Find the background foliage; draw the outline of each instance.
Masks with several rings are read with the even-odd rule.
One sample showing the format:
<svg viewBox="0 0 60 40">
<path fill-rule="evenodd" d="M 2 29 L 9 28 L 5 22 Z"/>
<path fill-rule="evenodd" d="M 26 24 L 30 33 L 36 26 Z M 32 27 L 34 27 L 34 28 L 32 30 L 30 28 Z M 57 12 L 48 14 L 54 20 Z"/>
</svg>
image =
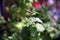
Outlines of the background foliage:
<svg viewBox="0 0 60 40">
<path fill-rule="evenodd" d="M 10 14 L 9 22 L 7 22 L 10 28 L 10 35 L 8 36 L 8 34 L 6 33 L 5 28 L 2 28 L 2 30 L 4 30 L 3 37 L 4 40 L 55 40 L 56 38 L 59 37 L 60 34 L 60 31 L 56 28 L 55 27 L 52 27 L 50 26 L 50 21 L 47 14 L 48 11 L 47 11 L 47 8 L 46 8 L 46 11 L 42 11 L 42 9 L 45 10 L 42 8 L 42 9 L 40 9 L 40 11 L 37 11 L 33 8 L 33 6 L 32 6 L 32 0 L 16 0 L 16 2 L 10 6 L 8 7 L 7 5 L 6 9 Z M 2 20 L 4 20 L 4 19 L 1 19 L 2 22 L 1 23 L 3 22 Z M 8 1 L 9 2 L 9 1 Z M 2 16 L 1 16 L 2 17 Z M 5 21 L 4 22 L 5 22 Z"/>
</svg>

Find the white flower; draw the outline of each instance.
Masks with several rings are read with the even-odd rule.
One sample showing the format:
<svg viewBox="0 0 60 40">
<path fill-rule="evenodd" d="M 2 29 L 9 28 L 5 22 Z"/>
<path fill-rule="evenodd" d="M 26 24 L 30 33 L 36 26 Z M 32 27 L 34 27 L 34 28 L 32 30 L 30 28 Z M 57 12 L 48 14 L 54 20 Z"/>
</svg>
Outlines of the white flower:
<svg viewBox="0 0 60 40">
<path fill-rule="evenodd" d="M 42 27 L 44 26 L 38 23 L 36 25 L 37 31 L 43 32 L 45 29 L 46 28 Z"/>
<path fill-rule="evenodd" d="M 23 24 L 19 22 L 15 23 L 17 24 L 13 24 L 19 29 L 22 29 Z"/>
<path fill-rule="evenodd" d="M 14 38 L 10 36 L 7 38 L 11 39 Z"/>
<path fill-rule="evenodd" d="M 0 23 L 6 23 L 6 21 L 5 21 L 3 16 L 0 14 Z"/>
<path fill-rule="evenodd" d="M 9 7 L 6 7 L 6 10 L 9 11 Z"/>
<path fill-rule="evenodd" d="M 54 33 L 50 33 L 50 37 L 53 38 L 55 37 L 55 34 Z"/>
<path fill-rule="evenodd" d="M 30 17 L 32 18 L 29 18 L 32 23 L 37 22 L 35 21 L 43 23 L 40 19 L 36 17 L 37 18 L 33 17 Z"/>
<path fill-rule="evenodd" d="M 33 0 L 28 0 L 31 2 L 33 2 Z"/>
<path fill-rule="evenodd" d="M 16 7 L 16 4 L 14 4 L 10 7 Z"/>
<path fill-rule="evenodd" d="M 33 23 L 36 22 L 36 19 L 33 17 L 29 18 L 31 20 L 29 21 Z"/>
<path fill-rule="evenodd" d="M 44 23 L 41 21 L 42 20 L 36 17 L 36 21 L 39 22 Z"/>
</svg>

